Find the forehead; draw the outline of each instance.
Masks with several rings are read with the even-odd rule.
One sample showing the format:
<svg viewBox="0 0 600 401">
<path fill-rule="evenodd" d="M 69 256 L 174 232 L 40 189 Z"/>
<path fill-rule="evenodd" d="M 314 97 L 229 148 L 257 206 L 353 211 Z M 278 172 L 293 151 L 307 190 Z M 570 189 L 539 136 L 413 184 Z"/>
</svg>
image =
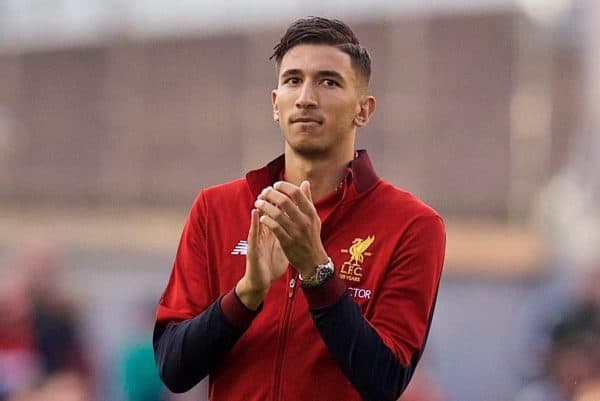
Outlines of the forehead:
<svg viewBox="0 0 600 401">
<path fill-rule="evenodd" d="M 322 71 L 335 71 L 349 79 L 354 77 L 354 72 L 352 68 L 350 56 L 337 48 L 329 45 L 311 44 L 302 44 L 294 47 L 287 51 L 282 60 L 280 65 L 279 72 L 281 74 L 288 70 L 299 70 L 307 74 L 313 74 Z"/>
</svg>

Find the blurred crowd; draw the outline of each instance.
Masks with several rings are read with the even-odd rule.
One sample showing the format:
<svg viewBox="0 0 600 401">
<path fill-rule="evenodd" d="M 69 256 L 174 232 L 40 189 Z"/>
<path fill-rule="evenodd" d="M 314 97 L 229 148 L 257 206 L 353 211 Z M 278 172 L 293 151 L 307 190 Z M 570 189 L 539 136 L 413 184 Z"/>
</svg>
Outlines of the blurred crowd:
<svg viewBox="0 0 600 401">
<path fill-rule="evenodd" d="M 3 276 L 0 282 L 0 377 L 0 400 L 5 401 L 38 401 L 59 399 L 73 401 L 86 401 L 90 399 L 92 370 L 79 333 L 80 312 L 75 305 L 60 288 L 59 268 L 56 256 L 51 248 L 41 243 L 22 251 L 9 267 L 2 270 Z"/>
<path fill-rule="evenodd" d="M 169 401 L 176 396 L 167 392 L 161 382 L 156 371 L 151 341 L 154 318 L 155 300 L 140 300 L 139 304 L 123 306 L 131 309 L 131 318 L 135 331 L 114 349 L 114 355 L 108 355 L 109 366 L 105 366 L 99 359 L 88 329 L 93 326 L 87 305 L 81 303 L 81 288 L 72 288 L 75 280 L 70 280 L 60 250 L 46 237 L 39 235 L 9 257 L 4 266 L 0 266 L 0 361 L 0 401 L 90 401 L 94 400 L 145 401 Z M 201 401 L 207 397 L 196 392 L 176 399 Z"/>
<path fill-rule="evenodd" d="M 525 312 L 521 317 L 522 341 L 521 345 L 524 386 L 514 401 L 567 401 L 600 400 L 600 309 L 600 259 L 584 267 L 583 270 L 577 269 L 566 274 L 558 274 L 538 289 L 531 297 L 531 302 L 523 308 Z"/>
<path fill-rule="evenodd" d="M 108 385 L 92 356 L 91 347 L 84 334 L 85 311 L 75 297 L 68 289 L 69 281 L 60 263 L 61 259 L 56 251 L 48 242 L 37 240 L 15 256 L 9 266 L 2 270 L 0 291 L 0 401 L 79 401 L 104 400 L 114 398 L 127 401 L 163 401 L 164 391 L 155 371 L 149 329 L 145 334 L 130 340 L 119 349 L 110 368 Z M 151 327 L 152 313 L 146 313 L 143 317 L 147 327 Z"/>
</svg>

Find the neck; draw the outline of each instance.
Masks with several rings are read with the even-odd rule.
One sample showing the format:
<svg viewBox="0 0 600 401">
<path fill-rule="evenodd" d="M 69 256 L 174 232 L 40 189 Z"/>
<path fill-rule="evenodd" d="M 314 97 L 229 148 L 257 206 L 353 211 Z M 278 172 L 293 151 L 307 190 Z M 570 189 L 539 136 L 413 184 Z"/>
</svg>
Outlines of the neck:
<svg viewBox="0 0 600 401">
<path fill-rule="evenodd" d="M 299 186 L 303 180 L 307 180 L 310 182 L 313 201 L 316 202 L 325 197 L 335 190 L 344 178 L 348 164 L 353 158 L 354 154 L 354 150 L 333 157 L 309 158 L 298 154 L 292 151 L 286 145 L 285 160 L 285 180 L 295 185 Z"/>
</svg>

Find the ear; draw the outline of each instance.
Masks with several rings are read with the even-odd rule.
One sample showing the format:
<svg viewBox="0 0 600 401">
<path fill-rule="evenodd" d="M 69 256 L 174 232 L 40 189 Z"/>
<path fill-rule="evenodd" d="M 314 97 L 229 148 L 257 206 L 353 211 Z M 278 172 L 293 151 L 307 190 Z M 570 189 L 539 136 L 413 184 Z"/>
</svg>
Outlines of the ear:
<svg viewBox="0 0 600 401">
<path fill-rule="evenodd" d="M 277 89 L 273 89 L 272 92 L 272 98 L 273 118 L 275 122 L 279 121 L 279 111 L 277 103 Z"/>
<path fill-rule="evenodd" d="M 353 122 L 356 127 L 361 127 L 365 126 L 368 122 L 376 107 L 376 101 L 373 96 L 365 95 L 361 100 L 357 108 L 357 112 L 354 118 Z"/>
</svg>

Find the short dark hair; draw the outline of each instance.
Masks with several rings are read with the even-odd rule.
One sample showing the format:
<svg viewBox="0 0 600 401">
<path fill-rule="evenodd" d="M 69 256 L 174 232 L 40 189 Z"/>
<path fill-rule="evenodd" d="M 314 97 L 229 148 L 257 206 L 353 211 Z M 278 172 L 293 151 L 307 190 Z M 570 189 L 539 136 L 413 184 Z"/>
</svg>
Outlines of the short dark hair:
<svg viewBox="0 0 600 401">
<path fill-rule="evenodd" d="M 336 19 L 330 19 L 322 17 L 309 17 L 297 20 L 290 25 L 285 33 L 278 43 L 273 47 L 273 53 L 269 59 L 275 58 L 276 66 L 278 72 L 282 60 L 285 54 L 292 48 L 301 44 L 323 44 L 332 46 L 337 48 L 350 56 L 352 66 L 367 87 L 369 81 L 371 72 L 371 59 L 367 50 L 361 46 L 357 37 L 348 25 L 341 21 Z"/>
</svg>

